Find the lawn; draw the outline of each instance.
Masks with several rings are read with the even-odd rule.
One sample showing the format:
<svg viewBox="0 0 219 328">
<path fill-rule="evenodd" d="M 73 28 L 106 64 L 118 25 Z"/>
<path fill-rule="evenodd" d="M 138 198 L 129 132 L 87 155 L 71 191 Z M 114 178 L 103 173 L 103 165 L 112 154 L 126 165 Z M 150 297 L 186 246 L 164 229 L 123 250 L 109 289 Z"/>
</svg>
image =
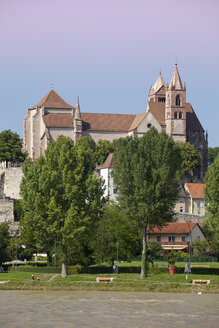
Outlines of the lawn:
<svg viewBox="0 0 219 328">
<path fill-rule="evenodd" d="M 35 274 L 35 278 L 40 278 L 40 281 L 32 280 L 32 273 L 26 272 L 19 272 L 0 273 L 0 282 L 6 281 L 6 283 L 0 283 L 0 289 L 13 289 L 48 290 L 69 290 L 112 291 L 116 291 L 161 292 L 178 292 L 195 293 L 199 292 L 206 293 L 219 293 L 219 276 L 215 275 L 205 275 L 189 274 L 186 280 L 186 274 L 179 274 L 171 275 L 167 272 L 163 272 L 158 274 L 150 274 L 144 280 L 140 280 L 139 274 L 131 273 L 124 273 L 116 275 L 112 274 L 74 274 L 70 275 L 65 279 L 61 278 L 60 274 L 44 273 Z M 193 279 L 212 280 L 209 286 L 196 286 L 191 283 Z M 95 281 L 98 276 L 108 276 L 116 278 L 111 283 L 99 283 Z"/>
</svg>

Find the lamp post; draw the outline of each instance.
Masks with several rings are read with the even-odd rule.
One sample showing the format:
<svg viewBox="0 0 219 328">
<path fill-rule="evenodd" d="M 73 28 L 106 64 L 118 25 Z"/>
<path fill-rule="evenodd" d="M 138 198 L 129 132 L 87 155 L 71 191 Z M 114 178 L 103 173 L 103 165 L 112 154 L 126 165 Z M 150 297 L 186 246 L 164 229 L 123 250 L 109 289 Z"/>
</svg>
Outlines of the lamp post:
<svg viewBox="0 0 219 328">
<path fill-rule="evenodd" d="M 17 265 L 18 255 L 17 248 L 18 244 L 16 242 L 16 273 L 17 271 Z"/>
</svg>

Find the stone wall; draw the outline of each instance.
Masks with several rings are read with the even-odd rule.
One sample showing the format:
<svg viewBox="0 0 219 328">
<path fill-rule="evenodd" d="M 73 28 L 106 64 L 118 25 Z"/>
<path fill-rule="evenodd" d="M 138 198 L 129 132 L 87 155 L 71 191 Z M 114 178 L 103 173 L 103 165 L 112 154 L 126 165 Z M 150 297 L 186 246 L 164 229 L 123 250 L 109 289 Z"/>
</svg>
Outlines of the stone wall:
<svg viewBox="0 0 219 328">
<path fill-rule="evenodd" d="M 200 226 L 204 225 L 203 224 L 204 219 L 205 221 L 205 216 L 198 215 L 192 214 L 186 214 L 180 213 L 176 213 L 175 218 L 177 222 L 195 222 L 199 223 Z"/>
<path fill-rule="evenodd" d="M 13 222 L 14 220 L 14 216 L 13 209 L 14 205 L 13 204 L 13 200 L 5 199 L 0 199 L 0 223 L 7 221 L 9 221 Z"/>
<path fill-rule="evenodd" d="M 23 175 L 22 168 L 20 167 L 14 167 L 12 168 L 0 168 L 0 177 L 4 175 L 3 190 L 3 198 L 20 199 L 21 199 L 20 192 L 20 186 Z"/>
</svg>

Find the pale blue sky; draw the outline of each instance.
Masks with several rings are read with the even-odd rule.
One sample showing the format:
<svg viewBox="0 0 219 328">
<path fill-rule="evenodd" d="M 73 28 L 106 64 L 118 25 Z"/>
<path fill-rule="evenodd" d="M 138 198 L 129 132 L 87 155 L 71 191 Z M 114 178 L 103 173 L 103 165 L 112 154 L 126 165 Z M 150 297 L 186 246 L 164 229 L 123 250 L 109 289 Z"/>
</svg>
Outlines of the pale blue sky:
<svg viewBox="0 0 219 328">
<path fill-rule="evenodd" d="M 54 85 L 54 89 L 69 103 L 75 105 L 77 96 L 79 96 L 82 111 L 87 112 L 120 113 L 142 113 L 145 109 L 150 85 L 154 83 L 161 68 L 164 80 L 169 83 L 173 71 L 176 58 L 182 81 L 187 84 L 187 101 L 191 103 L 204 128 L 209 132 L 209 146 L 219 146 L 219 134 L 218 130 L 219 120 L 218 98 L 219 50 L 218 34 L 219 28 L 219 2 L 215 0 L 154 1 L 140 0 L 36 0 L 0 0 L 0 90 L 1 108 L 0 130 L 11 129 L 23 135 L 23 120 L 27 112 L 27 108 L 37 104 L 50 89 L 51 81 Z"/>
</svg>

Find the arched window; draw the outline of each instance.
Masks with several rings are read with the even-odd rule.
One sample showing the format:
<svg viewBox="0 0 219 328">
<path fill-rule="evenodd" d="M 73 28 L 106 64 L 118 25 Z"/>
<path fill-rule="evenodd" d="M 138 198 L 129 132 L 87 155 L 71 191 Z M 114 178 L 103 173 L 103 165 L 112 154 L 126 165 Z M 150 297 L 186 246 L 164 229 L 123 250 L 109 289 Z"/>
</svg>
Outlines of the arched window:
<svg viewBox="0 0 219 328">
<path fill-rule="evenodd" d="M 178 94 L 176 97 L 176 106 L 180 106 L 180 96 Z"/>
<path fill-rule="evenodd" d="M 177 112 L 174 112 L 174 119 L 177 119 Z"/>
<path fill-rule="evenodd" d="M 179 112 L 179 119 L 182 119 L 182 112 Z"/>
</svg>

